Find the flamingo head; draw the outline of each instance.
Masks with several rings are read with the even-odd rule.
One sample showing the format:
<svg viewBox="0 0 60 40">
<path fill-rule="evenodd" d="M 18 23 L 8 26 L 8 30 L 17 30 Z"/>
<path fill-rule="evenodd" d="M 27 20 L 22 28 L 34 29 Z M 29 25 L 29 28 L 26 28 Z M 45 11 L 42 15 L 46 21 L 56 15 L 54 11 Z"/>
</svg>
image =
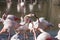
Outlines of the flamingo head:
<svg viewBox="0 0 60 40">
<path fill-rule="evenodd" d="M 41 22 L 46 19 L 44 17 L 40 17 L 39 20 Z"/>
<path fill-rule="evenodd" d="M 18 21 L 16 20 L 20 20 L 20 19 L 13 15 L 8 15 L 7 18 L 8 19 Z"/>
<path fill-rule="evenodd" d="M 42 24 L 43 22 L 45 26 L 46 25 L 48 27 L 54 27 L 54 24 L 51 23 L 46 20 L 45 19 L 44 17 L 40 17 L 39 20 Z"/>
<path fill-rule="evenodd" d="M 4 20 L 5 20 L 8 14 L 6 13 L 4 13 L 2 17 Z"/>
<path fill-rule="evenodd" d="M 31 17 L 35 15 L 33 14 L 29 14 L 25 16 L 24 19 L 25 22 L 29 22 L 29 24 L 32 20 Z"/>
<path fill-rule="evenodd" d="M 60 22 L 58 25 L 59 29 L 60 27 Z"/>
<path fill-rule="evenodd" d="M 2 18 L 0 18 L 0 23 L 2 23 Z"/>
<path fill-rule="evenodd" d="M 21 6 L 24 6 L 24 2 L 21 2 Z"/>
<path fill-rule="evenodd" d="M 26 17 L 25 20 L 25 21 L 29 23 L 33 20 L 29 17 Z"/>
</svg>

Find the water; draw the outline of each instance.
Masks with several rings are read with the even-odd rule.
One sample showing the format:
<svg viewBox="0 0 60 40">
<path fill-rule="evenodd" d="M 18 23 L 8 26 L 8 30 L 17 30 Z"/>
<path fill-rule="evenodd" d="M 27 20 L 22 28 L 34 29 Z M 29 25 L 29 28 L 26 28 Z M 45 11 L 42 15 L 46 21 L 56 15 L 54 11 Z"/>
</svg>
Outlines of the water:
<svg viewBox="0 0 60 40">
<path fill-rule="evenodd" d="M 58 30 L 51 30 L 46 32 L 50 33 L 54 38 L 57 34 Z M 0 40 L 1 40 L 2 37 L 4 40 L 7 40 L 8 36 L 9 35 L 3 34 L 1 35 L 0 36 Z M 32 33 L 28 33 L 29 37 L 29 40 L 33 40 L 33 34 Z M 12 36 L 12 35 L 11 34 L 11 36 Z"/>
</svg>

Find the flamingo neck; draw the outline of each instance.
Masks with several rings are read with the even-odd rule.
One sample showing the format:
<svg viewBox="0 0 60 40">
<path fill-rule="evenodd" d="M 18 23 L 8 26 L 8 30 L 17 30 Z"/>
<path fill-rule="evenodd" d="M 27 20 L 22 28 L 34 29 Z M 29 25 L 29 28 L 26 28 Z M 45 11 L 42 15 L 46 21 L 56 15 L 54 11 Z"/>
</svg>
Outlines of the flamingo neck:
<svg viewBox="0 0 60 40">
<path fill-rule="evenodd" d="M 45 32 L 43 29 L 39 28 L 37 29 L 41 30 L 39 31 L 43 33 L 44 32 Z"/>
</svg>

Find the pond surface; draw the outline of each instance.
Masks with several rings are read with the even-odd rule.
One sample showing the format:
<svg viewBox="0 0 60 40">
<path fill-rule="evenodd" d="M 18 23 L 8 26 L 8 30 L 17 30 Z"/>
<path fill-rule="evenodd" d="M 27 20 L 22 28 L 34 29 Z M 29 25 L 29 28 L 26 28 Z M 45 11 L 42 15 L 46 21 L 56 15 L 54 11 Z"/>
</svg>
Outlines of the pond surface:
<svg viewBox="0 0 60 40">
<path fill-rule="evenodd" d="M 57 34 L 58 30 L 51 30 L 46 32 L 50 33 L 54 38 Z M 2 34 L 1 36 L 0 34 L 0 38 L 4 39 L 5 40 L 9 39 L 8 38 L 8 35 L 4 34 Z M 29 37 L 29 39 L 27 40 L 33 40 L 34 38 L 33 39 L 33 34 L 32 33 L 28 33 Z M 38 37 L 38 32 L 37 35 Z M 12 36 L 12 35 L 11 34 L 11 36 Z"/>
</svg>

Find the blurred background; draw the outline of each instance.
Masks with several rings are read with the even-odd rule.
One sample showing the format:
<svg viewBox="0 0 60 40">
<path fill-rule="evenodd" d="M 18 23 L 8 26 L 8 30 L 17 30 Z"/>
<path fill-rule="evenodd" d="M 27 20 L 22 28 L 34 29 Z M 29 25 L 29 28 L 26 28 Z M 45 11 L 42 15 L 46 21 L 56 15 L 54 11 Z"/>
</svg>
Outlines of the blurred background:
<svg viewBox="0 0 60 40">
<path fill-rule="evenodd" d="M 55 25 L 54 26 L 54 27 L 49 30 L 52 30 L 55 34 L 53 35 L 56 35 L 58 28 L 58 23 L 60 23 L 60 0 L 37 0 L 37 2 L 35 6 L 34 4 L 33 12 L 37 15 L 39 16 L 37 17 L 45 17 L 46 19 L 47 20 Z M 17 6 L 18 0 L 12 0 L 12 5 L 10 9 L 10 12 L 8 13 L 13 14 L 19 17 L 21 16 L 21 13 L 19 12 L 17 12 Z M 3 13 L 7 6 L 6 4 L 6 0 L 0 0 L 0 17 L 2 17 Z M 26 14 L 29 14 L 29 10 L 28 6 L 30 2 L 30 0 L 27 0 L 25 1 L 26 5 Z M 3 25 L 1 23 L 0 25 L 1 25 L 0 29 L 1 29 Z M 32 2 L 35 2 L 35 0 L 32 0 Z M 38 7 L 40 4 L 40 8 Z M 39 4 L 39 5 L 38 6 L 38 4 Z M 51 32 L 50 31 L 50 33 L 51 33 Z M 52 34 L 53 34 L 53 33 L 52 32 Z"/>
</svg>

